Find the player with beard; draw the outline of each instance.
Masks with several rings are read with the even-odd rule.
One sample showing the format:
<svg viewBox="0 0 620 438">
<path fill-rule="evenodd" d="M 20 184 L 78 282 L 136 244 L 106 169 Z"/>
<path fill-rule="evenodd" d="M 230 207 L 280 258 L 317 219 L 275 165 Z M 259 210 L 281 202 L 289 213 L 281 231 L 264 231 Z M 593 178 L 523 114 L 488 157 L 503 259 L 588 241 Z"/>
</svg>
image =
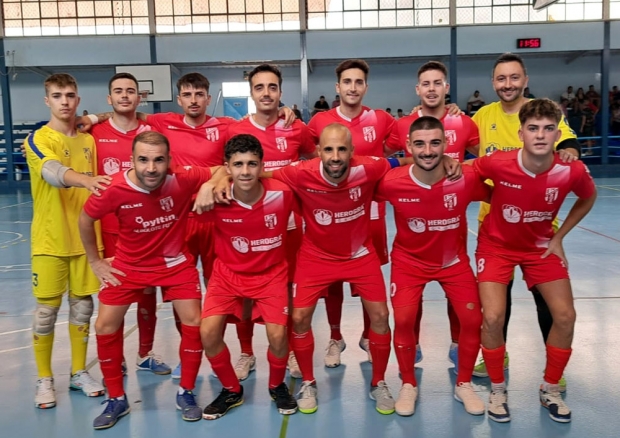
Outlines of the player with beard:
<svg viewBox="0 0 620 438">
<path fill-rule="evenodd" d="M 521 56 L 511 53 L 505 53 L 496 60 L 492 72 L 492 80 L 493 86 L 500 100 L 482 107 L 472 118 L 479 128 L 480 140 L 479 156 L 492 155 L 496 150 L 505 151 L 519 149 L 523 147 L 518 135 L 520 124 L 518 114 L 520 110 L 530 99 L 523 96 L 524 89 L 528 86 L 528 78 L 526 68 Z M 556 144 L 556 149 L 563 160 L 570 161 L 576 159 L 580 156 L 580 145 L 573 130 L 567 124 L 565 118 L 561 118 L 558 127 L 562 134 Z M 538 320 L 544 341 L 546 342 L 553 322 L 553 318 L 545 301 L 540 293 L 534 288 L 532 292 L 536 303 Z M 510 317 L 512 300 L 511 295 L 513 279 L 507 285 L 506 312 L 504 320 L 504 340 L 507 336 L 507 330 Z M 480 377 L 489 376 L 483 359 L 474 369 L 474 375 Z M 489 211 L 489 204 L 481 203 L 478 220 L 481 224 Z M 510 363 L 507 352 L 503 367 L 507 369 Z M 563 376 L 559 384 L 563 390 L 567 387 Z M 557 219 L 555 225 L 557 230 Z"/>
<path fill-rule="evenodd" d="M 430 116 L 440 120 L 444 128 L 446 140 L 445 154 L 462 163 L 467 152 L 478 155 L 479 136 L 477 127 L 470 117 L 464 114 L 451 114 L 445 103 L 445 97 L 449 90 L 447 79 L 448 73 L 445 65 L 437 61 L 429 61 L 420 67 L 418 71 L 418 81 L 416 87 L 416 94 L 420 97 L 421 107 L 415 112 L 398 120 L 386 144 L 387 147 L 394 151 L 402 150 L 403 146 L 408 144 L 408 140 L 411 124 L 422 116 Z M 449 349 L 448 358 L 455 364 L 454 371 L 458 374 L 458 341 L 460 334 L 459 319 L 448 299 L 447 312 L 449 317 L 451 337 L 452 342 Z M 420 303 L 416 317 L 415 332 L 415 339 L 419 341 L 420 337 L 420 328 L 423 307 Z M 416 347 L 416 353 L 415 364 L 422 360 L 422 351 L 419 344 Z M 467 243 L 467 221 L 463 220 L 461 224 L 465 240 Z"/>
</svg>

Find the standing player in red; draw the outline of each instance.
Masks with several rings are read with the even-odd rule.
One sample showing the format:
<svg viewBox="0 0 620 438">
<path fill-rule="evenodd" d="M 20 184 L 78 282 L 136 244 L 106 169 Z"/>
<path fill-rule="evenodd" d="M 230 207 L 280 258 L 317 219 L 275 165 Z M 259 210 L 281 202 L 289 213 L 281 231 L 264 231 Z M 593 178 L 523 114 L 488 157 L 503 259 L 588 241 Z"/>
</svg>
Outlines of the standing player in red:
<svg viewBox="0 0 620 438">
<path fill-rule="evenodd" d="M 490 212 L 485 218 L 479 233 L 476 255 L 480 297 L 484 310 L 482 330 L 482 352 L 492 385 L 488 409 L 489 419 L 500 422 L 510 421 L 504 370 L 505 341 L 503 335 L 507 288 L 515 267 L 520 266 L 529 290 L 536 287 L 548 305 L 553 321 L 546 343 L 547 364 L 540 390 L 540 403 L 549 409 L 549 416 L 556 422 L 571 422 L 571 412 L 562 399 L 558 383 L 570 358 L 575 319 L 575 313 L 566 257 L 562 245 L 563 239 L 569 231 L 581 221 L 591 209 L 596 199 L 596 188 L 585 165 L 578 161 L 564 163 L 554 151 L 554 145 L 562 135 L 558 127 L 562 119 L 562 112 L 555 103 L 547 99 L 535 99 L 524 104 L 519 111 L 520 128 L 519 137 L 523 143 L 523 149 L 497 153 L 474 160 L 474 167 L 483 179 L 493 180 L 494 188 Z M 552 224 L 566 196 L 573 191 L 578 198 L 559 230 L 554 234 Z"/>
<path fill-rule="evenodd" d="M 138 92 L 138 83 L 135 77 L 129 73 L 117 73 L 110 79 L 108 102 L 113 108 L 113 114 L 111 118 L 94 126 L 90 131 L 95 140 L 97 148 L 97 156 L 98 174 L 111 176 L 124 172 L 132 167 L 131 156 L 132 142 L 135 136 L 142 132 L 151 130 L 150 126 L 137 118 L 136 112 L 140 99 Z M 160 357 L 152 353 L 157 317 L 157 299 L 154 287 L 147 287 L 138 302 L 137 318 L 139 338 L 139 348 L 136 363 L 137 369 L 151 371 L 156 374 L 163 375 L 170 374 L 171 368 L 161 361 Z M 119 233 L 118 220 L 113 213 L 101 218 L 102 236 L 104 247 L 104 258 L 114 257 Z"/>
<path fill-rule="evenodd" d="M 305 125 L 299 120 L 295 120 L 291 126 L 285 127 L 285 121 L 279 115 L 279 107 L 282 94 L 282 75 L 278 67 L 270 64 L 262 64 L 251 71 L 248 78 L 252 98 L 256 106 L 256 113 L 240 122 L 229 127 L 229 138 L 239 134 L 251 134 L 259 140 L 264 152 L 264 167 L 266 171 L 276 170 L 302 158 L 308 159 L 316 156 L 316 146 Z M 241 355 L 235 366 L 235 371 L 239 380 L 245 380 L 251 371 L 255 369 L 256 359 L 253 352 L 252 341 L 254 324 L 248 314 L 248 303 L 243 320 L 237 324 L 237 332 L 241 347 Z M 286 249 L 289 270 L 289 280 L 292 284 L 297 255 L 303 233 L 301 217 L 293 214 L 288 221 Z M 292 350 L 288 366 L 292 377 L 300 378 L 301 374 Z"/>
<path fill-rule="evenodd" d="M 214 211 L 216 258 L 202 313 L 201 334 L 206 355 L 223 388 L 218 397 L 204 409 L 203 418 L 213 420 L 222 416 L 230 409 L 243 403 L 243 389 L 231 363 L 230 353 L 223 339 L 223 330 L 228 315 L 240 320 L 243 316 L 243 299 L 250 299 L 253 304 L 252 321 L 259 317 L 264 321 L 269 345 L 267 357 L 270 366 L 269 392 L 281 414 L 289 415 L 297 412 L 297 403 L 290 394 L 284 380 L 289 350 L 287 339 L 287 324 L 289 311 L 287 251 L 288 225 L 294 201 L 294 194 L 287 185 L 272 179 L 259 180 L 263 165 L 263 150 L 257 138 L 246 134 L 233 136 L 225 146 L 226 170 L 232 178 L 231 201 L 229 205 L 218 205 Z M 265 73 L 254 71 L 249 78 L 259 82 Z"/>
<path fill-rule="evenodd" d="M 363 105 L 363 99 L 368 89 L 369 65 L 361 59 L 352 59 L 341 62 L 336 69 L 337 78 L 336 91 L 340 98 L 340 106 L 331 110 L 317 114 L 310 121 L 308 127 L 317 144 L 321 134 L 328 125 L 338 123 L 348 128 L 351 134 L 356 156 L 365 156 L 384 157 L 384 144 L 396 122 L 392 116 L 382 110 L 373 110 Z M 336 367 L 341 364 L 340 354 L 346 347 L 340 328 L 343 299 L 343 282 L 337 282 L 329 286 L 329 293 L 325 299 L 327 316 L 331 331 L 330 338 L 325 357 L 325 366 Z M 373 201 L 369 212 L 372 241 L 381 265 L 389 263 L 385 217 L 385 203 L 377 203 Z M 364 329 L 358 345 L 368 353 L 369 361 L 373 361 L 369 346 L 369 337 L 368 333 L 370 324 L 368 316 L 364 311 Z"/>
<path fill-rule="evenodd" d="M 94 421 L 95 429 L 110 428 L 131 409 L 124 393 L 121 367 L 123 351 L 123 319 L 129 306 L 140 299 L 146 286 L 161 285 L 164 301 L 172 301 L 182 322 L 182 333 L 180 351 L 183 373 L 176 399 L 177 408 L 182 411 L 182 418 L 188 422 L 202 419 L 202 412 L 192 392 L 201 361 L 202 347 L 199 330 L 201 289 L 194 261 L 187 248 L 184 237 L 185 228 L 193 194 L 210 178 L 215 168 L 170 168 L 169 140 L 161 134 L 151 131 L 136 135 L 132 145 L 132 168 L 115 176 L 108 190 L 99 198 L 91 197 L 85 205 L 79 220 L 80 233 L 90 265 L 102 284 L 98 317 L 96 323 L 98 357 L 108 390 L 107 408 Z M 113 212 L 119 219 L 119 237 L 114 260 L 102 259 L 97 251 L 94 229 L 95 221 Z"/>
<path fill-rule="evenodd" d="M 408 150 L 413 155 L 414 164 L 391 170 L 379 183 L 375 199 L 390 202 L 394 207 L 397 232 L 391 256 L 391 298 L 394 315 L 394 346 L 403 383 L 395 408 L 398 415 L 414 415 L 418 390 L 414 370 L 417 335 L 413 328 L 426 284 L 433 281 L 439 282 L 447 295 L 460 322 L 461 329 L 457 341 L 461 347 L 458 351 L 459 365 L 454 397 L 463 404 L 467 412 L 474 415 L 484 414 L 484 403 L 472 388 L 471 379 L 480 343 L 480 328 L 482 317 L 476 280 L 470 265 L 463 228 L 466 223 L 466 211 L 470 202 L 488 199 L 490 191 L 470 166 L 463 167 L 463 177 L 455 181 L 448 180 L 441 161 L 448 148 L 443 123 L 433 117 L 421 116 L 412 123 L 408 135 Z"/>
<path fill-rule="evenodd" d="M 418 82 L 416 86 L 416 94 L 420 97 L 421 107 L 417 112 L 399 119 L 386 143 L 387 148 L 394 151 L 402 150 L 407 143 L 411 125 L 414 121 L 423 116 L 430 116 L 438 119 L 443 123 L 446 141 L 445 154 L 453 158 L 459 162 L 463 162 L 467 151 L 478 157 L 479 134 L 477 126 L 470 117 L 464 114 L 451 115 L 445 103 L 445 97 L 449 90 L 449 86 L 447 82 L 448 72 L 444 64 L 437 61 L 429 61 L 420 67 L 418 71 Z M 448 357 L 455 365 L 454 370 L 458 373 L 458 341 L 460 334 L 459 320 L 448 299 L 448 313 L 452 343 L 450 347 Z M 416 317 L 415 332 L 415 339 L 419 342 L 423 306 L 419 305 Z M 422 360 L 422 352 L 419 343 L 416 347 L 416 364 Z M 465 240 L 467 243 L 467 221 L 461 222 Z"/>
</svg>

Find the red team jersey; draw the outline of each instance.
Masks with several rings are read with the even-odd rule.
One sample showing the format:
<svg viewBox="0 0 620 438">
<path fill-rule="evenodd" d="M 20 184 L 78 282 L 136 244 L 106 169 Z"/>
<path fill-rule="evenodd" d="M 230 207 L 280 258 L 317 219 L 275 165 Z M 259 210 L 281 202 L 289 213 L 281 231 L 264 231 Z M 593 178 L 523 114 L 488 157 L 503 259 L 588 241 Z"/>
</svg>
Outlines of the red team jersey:
<svg viewBox="0 0 620 438">
<path fill-rule="evenodd" d="M 473 165 L 482 179 L 491 179 L 494 184 L 490 214 L 484 219 L 479 236 L 479 245 L 486 244 L 520 252 L 539 252 L 547 246 L 554 233 L 552 223 L 568 193 L 573 192 L 580 198 L 588 198 L 595 193 L 595 185 L 585 165 L 580 161 L 563 164 L 556 153 L 554 157 L 554 163 L 550 170 L 538 175 L 529 172 L 522 164 L 522 149 L 506 152 L 498 151 L 491 155 L 474 160 Z"/>
<path fill-rule="evenodd" d="M 229 138 L 239 134 L 250 134 L 257 138 L 263 147 L 264 155 L 263 161 L 265 171 L 272 171 L 288 165 L 299 160 L 301 155 L 312 154 L 316 148 L 314 141 L 310 134 L 306 125 L 297 119 L 289 128 L 284 128 L 284 119 L 279 119 L 269 127 L 264 127 L 257 124 L 251 116 L 246 119 L 239 122 L 229 127 Z"/>
<path fill-rule="evenodd" d="M 375 198 L 382 201 L 389 201 L 394 207 L 397 233 L 393 244 L 392 259 L 421 267 L 442 268 L 451 266 L 462 260 L 468 259 L 465 238 L 462 228 L 466 222 L 466 211 L 470 202 L 487 199 L 490 190 L 480 179 L 474 169 L 468 166 L 463 166 L 463 177 L 455 181 L 444 179 L 431 186 L 423 183 L 416 179 L 412 172 L 413 165 L 392 169 L 379 183 Z"/>
<path fill-rule="evenodd" d="M 447 109 L 440 121 L 443 123 L 446 139 L 446 149 L 444 153 L 460 162 L 464 161 L 467 148 L 476 146 L 480 143 L 478 127 L 471 118 L 465 115 L 453 116 L 448 115 Z M 412 123 L 423 115 L 419 110 L 416 114 L 403 117 L 398 120 L 387 142 L 387 146 L 393 150 L 406 150 L 407 143 L 409 139 L 409 131 Z M 406 155 L 410 156 L 408 150 Z"/>
<path fill-rule="evenodd" d="M 363 106 L 362 111 L 357 117 L 351 119 L 346 116 L 340 111 L 340 107 L 324 112 L 316 114 L 309 122 L 308 127 L 312 136 L 317 144 L 321 133 L 325 127 L 333 123 L 338 123 L 347 127 L 351 132 L 355 155 L 360 156 L 367 156 L 384 157 L 384 143 L 388 139 L 393 128 L 396 122 L 394 118 L 383 110 L 376 110 Z M 385 217 L 385 203 L 377 205 L 373 203 L 370 215 L 373 220 Z"/>
<path fill-rule="evenodd" d="M 301 200 L 302 215 L 306 225 L 301 250 L 314 258 L 333 260 L 349 260 L 361 257 L 374 252 L 370 232 L 370 205 L 377 182 L 390 170 L 390 164 L 385 158 L 353 156 L 349 164 L 350 172 L 348 178 L 339 184 L 335 184 L 327 180 L 324 175 L 323 165 L 320 158 L 295 163 L 274 172 L 273 177 L 288 184 Z"/>
<path fill-rule="evenodd" d="M 170 113 L 148 115 L 147 121 L 153 128 L 167 137 L 170 143 L 171 156 L 176 164 L 185 166 L 186 165 L 208 167 L 223 165 L 224 159 L 224 146 L 229 137 L 228 132 L 229 125 L 237 123 L 234 119 L 226 118 L 207 117 L 205 123 L 197 127 L 193 127 L 186 123 L 184 114 Z"/>
<path fill-rule="evenodd" d="M 142 132 L 151 131 L 151 126 L 142 121 L 138 121 L 138 127 L 130 131 L 125 131 L 114 125 L 112 118 L 99 124 L 94 125 L 90 133 L 94 137 L 97 149 L 98 167 L 97 171 L 99 175 L 105 175 L 112 176 L 120 172 L 123 172 L 133 167 L 131 160 L 133 138 Z M 101 219 L 102 232 L 107 233 L 118 234 L 118 220 L 114 214 L 108 214 Z"/>
<path fill-rule="evenodd" d="M 111 184 L 100 197 L 90 196 L 84 207 L 84 211 L 93 219 L 99 219 L 107 214 L 114 213 L 119 219 L 119 236 L 113 264 L 116 268 L 143 271 L 156 271 L 176 266 L 191 259 L 185 243 L 186 224 L 192 196 L 202 184 L 211 178 L 211 171 L 206 168 L 186 168 L 179 167 L 169 171 L 165 181 L 159 188 L 151 192 L 140 188 L 131 182 L 127 175 L 128 171 L 116 174 Z"/>
<path fill-rule="evenodd" d="M 217 231 L 215 235 L 215 250 L 217 258 L 221 261 L 231 270 L 240 274 L 259 273 L 265 271 L 286 260 L 286 251 L 284 243 L 286 236 L 288 219 L 292 210 L 294 199 L 293 193 L 287 185 L 275 180 L 263 179 L 262 183 L 265 191 L 262 198 L 255 204 L 250 206 L 233 199 L 229 205 L 218 204 L 212 213 Z"/>
</svg>

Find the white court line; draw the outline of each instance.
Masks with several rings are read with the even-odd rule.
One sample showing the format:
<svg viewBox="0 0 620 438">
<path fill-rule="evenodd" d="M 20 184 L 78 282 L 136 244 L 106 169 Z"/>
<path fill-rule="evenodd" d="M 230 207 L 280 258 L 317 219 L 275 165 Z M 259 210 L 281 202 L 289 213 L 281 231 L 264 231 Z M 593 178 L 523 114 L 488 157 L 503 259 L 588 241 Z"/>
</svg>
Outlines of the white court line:
<svg viewBox="0 0 620 438">
<path fill-rule="evenodd" d="M 32 203 L 32 201 L 28 201 L 26 202 L 20 203 L 6 206 L 0 207 L 0 210 L 3 209 L 9 208 L 22 205 L 28 204 Z"/>
<path fill-rule="evenodd" d="M 0 241 L 0 245 L 3 245 L 17 241 L 23 238 L 23 235 L 20 233 L 13 232 L 9 231 L 4 231 L 0 230 L 0 233 L 4 233 L 8 234 L 17 235 L 17 237 L 13 239 L 1 242 Z"/>
</svg>

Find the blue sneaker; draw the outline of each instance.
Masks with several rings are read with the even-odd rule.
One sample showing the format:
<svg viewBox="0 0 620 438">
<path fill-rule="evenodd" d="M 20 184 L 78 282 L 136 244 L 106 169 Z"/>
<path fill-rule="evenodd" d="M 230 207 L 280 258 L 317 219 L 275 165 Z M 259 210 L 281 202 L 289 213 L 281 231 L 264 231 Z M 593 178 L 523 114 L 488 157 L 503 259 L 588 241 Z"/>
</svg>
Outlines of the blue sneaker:
<svg viewBox="0 0 620 438">
<path fill-rule="evenodd" d="M 93 425 L 94 429 L 100 430 L 109 428 L 115 425 L 118 420 L 130 412 L 130 407 L 125 395 L 121 397 L 107 399 L 102 402 L 102 404 L 107 403 L 106 407 L 102 414 L 95 418 Z"/>
<path fill-rule="evenodd" d="M 136 365 L 137 370 L 141 370 L 150 371 L 157 375 L 166 375 L 171 373 L 171 368 L 166 364 L 162 361 L 160 356 L 156 355 L 151 351 L 144 357 L 137 356 Z"/>
<path fill-rule="evenodd" d="M 181 378 L 181 364 L 180 362 L 172 372 L 171 374 L 171 378 L 176 380 Z"/>
<path fill-rule="evenodd" d="M 449 361 L 453 363 L 455 365 L 454 366 L 453 370 L 454 374 L 458 374 L 458 344 L 453 342 L 452 342 L 449 350 L 448 357 Z"/>
<path fill-rule="evenodd" d="M 186 421 L 197 421 L 202 419 L 202 410 L 197 404 L 195 399 L 195 395 L 192 391 L 184 389 L 182 393 L 177 393 L 176 400 L 176 405 L 177 409 L 182 411 L 182 419 Z"/>
<path fill-rule="evenodd" d="M 423 354 L 421 348 L 421 347 L 418 343 L 416 346 L 416 350 L 415 365 L 423 360 Z"/>
</svg>

